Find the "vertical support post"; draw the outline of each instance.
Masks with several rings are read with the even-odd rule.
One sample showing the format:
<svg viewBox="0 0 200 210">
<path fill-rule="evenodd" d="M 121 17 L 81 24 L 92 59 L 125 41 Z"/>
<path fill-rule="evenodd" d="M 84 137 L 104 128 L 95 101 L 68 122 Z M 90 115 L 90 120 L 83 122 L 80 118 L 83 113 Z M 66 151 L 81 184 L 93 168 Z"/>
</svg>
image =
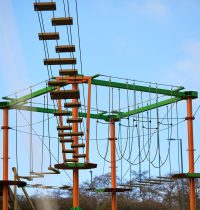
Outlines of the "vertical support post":
<svg viewBox="0 0 200 210">
<path fill-rule="evenodd" d="M 117 206 L 116 189 L 115 191 L 116 187 L 116 150 L 115 139 L 116 141 L 115 136 L 115 122 L 112 118 L 110 121 L 110 143 L 111 151 L 110 149 L 111 155 L 111 187 L 115 189 L 113 190 L 112 195 L 112 210 L 117 210 Z"/>
<path fill-rule="evenodd" d="M 3 109 L 3 180 L 8 180 L 8 109 Z M 8 187 L 9 186 L 5 185 L 3 187 L 3 206 L 2 210 L 8 210 Z"/>
<path fill-rule="evenodd" d="M 195 172 L 194 165 L 194 148 L 193 131 L 193 121 L 192 104 L 192 98 L 189 97 L 187 100 L 187 118 L 188 136 L 188 147 L 189 165 L 189 173 L 193 173 Z M 189 182 L 190 190 L 190 210 L 195 210 L 196 208 L 196 203 L 195 186 L 195 182 L 194 178 L 190 178 Z"/>
<path fill-rule="evenodd" d="M 73 168 L 73 209 L 78 209 L 79 207 L 79 171 L 76 167 L 74 170 Z M 74 118 L 78 118 L 78 108 L 76 107 L 72 109 L 72 117 Z M 78 132 L 78 123 L 73 123 L 72 127 L 72 131 L 74 132 Z M 72 88 L 73 90 L 77 90 L 78 88 L 78 84 L 74 84 L 76 83 L 72 84 Z M 74 144 L 78 144 L 78 137 L 74 136 L 73 138 L 74 142 Z M 79 102 L 78 101 L 78 99 L 73 99 L 72 101 L 75 103 Z M 78 154 L 78 148 L 75 148 L 76 154 Z"/>
<path fill-rule="evenodd" d="M 88 81 L 88 94 L 87 109 L 87 115 L 86 130 L 86 162 L 89 162 L 89 148 L 90 132 L 90 117 L 91 101 L 91 78 L 89 78 Z"/>
</svg>

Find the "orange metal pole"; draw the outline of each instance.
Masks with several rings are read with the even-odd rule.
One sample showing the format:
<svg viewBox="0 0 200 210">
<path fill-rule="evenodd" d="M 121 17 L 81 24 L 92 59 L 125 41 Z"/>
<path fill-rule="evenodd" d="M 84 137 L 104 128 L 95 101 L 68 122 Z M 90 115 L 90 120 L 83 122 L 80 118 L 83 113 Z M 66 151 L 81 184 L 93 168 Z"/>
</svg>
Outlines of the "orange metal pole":
<svg viewBox="0 0 200 210">
<path fill-rule="evenodd" d="M 192 104 L 192 100 L 193 99 L 189 98 L 187 100 L 187 117 L 188 135 L 188 147 L 189 165 L 189 173 L 193 173 L 195 172 L 194 163 L 194 148 L 193 131 L 193 121 Z M 189 184 L 190 188 L 190 210 L 195 210 L 196 208 L 196 201 L 195 182 L 194 178 L 190 178 Z"/>
<path fill-rule="evenodd" d="M 87 115 L 86 130 L 86 162 L 89 162 L 89 147 L 90 131 L 90 117 L 91 101 L 91 77 L 88 81 L 88 94 L 87 109 Z"/>
<path fill-rule="evenodd" d="M 114 120 L 111 120 L 110 123 L 110 138 L 111 154 L 111 187 L 115 189 L 113 190 L 112 195 L 112 210 L 117 210 L 117 206 L 116 189 L 115 191 L 116 187 L 116 153 L 115 136 L 115 124 Z"/>
<path fill-rule="evenodd" d="M 75 208 L 79 207 L 79 170 L 77 169 L 73 169 L 73 207 Z M 72 117 L 74 118 L 78 118 L 78 108 L 73 108 L 72 111 Z M 78 132 L 78 123 L 73 123 L 73 127 L 72 128 L 73 132 Z M 72 88 L 73 90 L 77 90 L 78 88 L 78 84 L 72 84 Z M 74 141 L 74 144 L 78 144 L 78 137 L 73 137 Z M 78 102 L 78 99 L 73 99 L 72 101 L 76 103 Z M 78 148 L 74 149 L 76 150 L 76 154 L 78 154 Z"/>
<path fill-rule="evenodd" d="M 4 109 L 3 112 L 3 180 L 8 180 L 8 109 Z M 9 186 L 5 185 L 3 187 L 3 210 L 8 210 L 8 187 Z"/>
</svg>

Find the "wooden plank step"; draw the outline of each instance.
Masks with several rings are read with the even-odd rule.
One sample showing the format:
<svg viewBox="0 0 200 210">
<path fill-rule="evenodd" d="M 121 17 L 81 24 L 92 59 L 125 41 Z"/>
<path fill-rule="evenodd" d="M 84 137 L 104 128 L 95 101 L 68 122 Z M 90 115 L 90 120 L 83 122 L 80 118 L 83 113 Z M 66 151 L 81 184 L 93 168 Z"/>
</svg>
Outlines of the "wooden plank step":
<svg viewBox="0 0 200 210">
<path fill-rule="evenodd" d="M 58 45 L 60 46 L 56 46 L 56 48 L 55 48 L 57 53 L 71 52 L 75 52 L 75 45 Z"/>
<path fill-rule="evenodd" d="M 79 90 L 57 90 L 55 91 L 51 91 L 50 94 L 52 100 L 59 99 L 76 99 L 80 98 L 80 95 Z"/>
<path fill-rule="evenodd" d="M 60 131 L 67 130 L 72 130 L 72 126 L 57 126 L 57 130 L 59 131 L 62 130 Z"/>
<path fill-rule="evenodd" d="M 53 80 L 48 82 L 48 86 L 64 86 L 67 84 L 63 81 L 59 81 Z"/>
<path fill-rule="evenodd" d="M 78 162 L 78 160 L 76 159 L 67 159 L 64 161 L 65 163 L 70 162 Z"/>
<path fill-rule="evenodd" d="M 71 138 L 67 139 L 60 139 L 60 143 L 73 143 L 75 141 Z"/>
<path fill-rule="evenodd" d="M 78 74 L 78 70 L 76 69 L 61 69 L 59 72 L 60 76 L 74 76 Z"/>
<path fill-rule="evenodd" d="M 85 144 L 83 143 L 81 144 L 73 144 L 72 143 L 71 148 L 76 148 L 85 147 Z"/>
<path fill-rule="evenodd" d="M 70 132 L 68 133 L 64 132 L 62 133 L 58 133 L 58 136 L 61 137 L 68 137 L 79 136 L 83 136 L 84 134 L 84 132 Z"/>
<path fill-rule="evenodd" d="M 76 151 L 74 150 L 69 150 L 65 149 L 67 150 L 62 150 L 62 153 L 76 153 Z"/>
<path fill-rule="evenodd" d="M 63 111 L 58 111 L 54 112 L 54 116 L 69 116 L 71 113 L 69 111 L 61 110 Z"/>
<path fill-rule="evenodd" d="M 86 156 L 86 154 L 73 154 L 73 158 L 85 158 Z"/>
<path fill-rule="evenodd" d="M 53 26 L 57 26 L 68 25 L 73 25 L 73 18 L 71 17 L 63 17 L 59 18 L 53 18 L 51 19 L 52 23 Z"/>
<path fill-rule="evenodd" d="M 44 59 L 44 65 L 75 65 L 76 63 L 76 58 L 53 58 L 49 59 Z"/>
<path fill-rule="evenodd" d="M 51 32 L 47 33 L 38 33 L 39 40 L 59 40 L 59 33 L 57 32 Z"/>
<path fill-rule="evenodd" d="M 36 2 L 38 3 L 34 3 L 34 10 L 37 11 L 55 11 L 56 9 L 56 3 L 54 2 Z"/>
<path fill-rule="evenodd" d="M 67 123 L 80 123 L 84 120 L 81 118 L 68 118 L 67 121 Z"/>
<path fill-rule="evenodd" d="M 81 103 L 77 102 L 78 103 L 74 102 L 66 102 L 68 103 L 64 103 L 64 107 L 67 108 L 74 108 L 81 107 Z"/>
</svg>

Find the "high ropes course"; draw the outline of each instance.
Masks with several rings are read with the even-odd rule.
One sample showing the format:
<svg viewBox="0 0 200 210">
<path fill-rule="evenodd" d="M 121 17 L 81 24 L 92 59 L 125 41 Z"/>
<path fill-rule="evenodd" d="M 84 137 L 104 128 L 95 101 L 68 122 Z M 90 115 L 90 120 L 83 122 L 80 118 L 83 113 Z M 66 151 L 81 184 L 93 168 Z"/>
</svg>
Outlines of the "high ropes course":
<svg viewBox="0 0 200 210">
<path fill-rule="evenodd" d="M 91 185 L 87 190 L 102 193 L 110 193 L 112 200 L 112 210 L 117 210 L 117 193 L 130 192 L 135 188 L 146 187 L 167 182 L 171 182 L 175 179 L 189 179 L 190 195 L 190 210 L 196 210 L 195 178 L 200 178 L 200 173 L 195 173 L 193 126 L 194 115 L 192 109 L 192 101 L 198 97 L 197 91 L 187 91 L 183 87 L 146 82 L 100 74 L 85 77 L 83 73 L 78 10 L 77 0 L 75 2 L 76 18 L 71 17 L 70 2 L 62 0 L 63 17 L 56 17 L 57 5 L 55 1 L 45 2 L 35 1 L 34 8 L 38 17 L 40 29 L 38 36 L 44 47 L 44 64 L 47 70 L 47 80 L 5 97 L 0 103 L 0 107 L 3 112 L 3 167 L 3 178 L 0 182 L 3 196 L 3 210 L 8 210 L 10 186 L 14 186 L 15 194 L 18 186 L 22 188 L 32 208 L 35 208 L 24 187 L 48 189 L 72 190 L 73 203 L 71 210 L 80 210 L 79 199 L 79 176 L 80 170 L 89 170 L 91 174 L 98 165 L 92 161 L 97 160 L 103 165 L 103 174 L 106 167 L 110 167 L 110 183 L 106 188 L 98 189 Z M 65 185 L 58 187 L 27 183 L 37 178 L 41 178 L 47 175 L 58 175 L 63 171 L 70 178 L 68 173 L 72 172 L 72 186 Z M 24 175 L 20 174 L 20 165 L 18 160 L 19 134 L 29 138 L 29 174 Z M 8 141 L 9 132 L 15 132 L 16 144 L 16 166 L 12 168 L 14 175 L 14 180 L 9 180 L 8 175 L 9 168 Z M 189 172 L 184 173 L 183 168 L 182 139 L 180 135 L 186 135 L 181 133 L 179 126 L 187 123 Z M 41 142 L 41 166 L 39 170 L 35 167 L 35 156 L 40 154 L 34 142 L 36 136 Z M 15 126 L 9 126 L 9 114 L 12 110 L 15 114 Z M 77 28 L 78 46 L 74 45 L 73 32 L 73 23 Z M 51 31 L 47 31 L 45 25 L 49 23 L 49 17 L 45 22 L 45 15 L 52 14 L 51 21 Z M 182 101 L 186 102 L 187 117 L 180 117 L 180 112 L 185 106 Z M 162 172 L 164 166 L 169 169 L 169 176 L 164 176 Z M 49 167 L 45 166 L 45 150 L 49 157 Z M 142 168 L 148 171 L 148 179 L 143 179 Z M 36 114 L 43 117 L 40 122 L 33 122 Z M 25 121 L 26 126 L 19 126 L 19 117 Z M 139 176 L 134 179 L 132 170 L 138 170 Z M 157 178 L 152 178 L 151 174 L 153 170 L 158 172 Z M 53 128 L 57 129 L 58 136 L 51 136 Z M 178 172 L 174 173 L 173 165 L 178 166 Z M 23 112 L 28 110 L 29 120 Z M 50 47 L 55 42 L 53 53 Z M 78 60 L 80 64 L 80 70 L 77 69 Z M 116 180 L 118 171 L 120 181 Z M 67 35 L 67 39 L 61 36 L 61 34 Z M 57 54 L 53 59 L 50 54 Z M 39 132 L 36 131 L 36 126 L 39 126 Z M 61 46 L 60 41 L 66 42 Z M 78 51 L 78 58 L 74 57 Z"/>
</svg>

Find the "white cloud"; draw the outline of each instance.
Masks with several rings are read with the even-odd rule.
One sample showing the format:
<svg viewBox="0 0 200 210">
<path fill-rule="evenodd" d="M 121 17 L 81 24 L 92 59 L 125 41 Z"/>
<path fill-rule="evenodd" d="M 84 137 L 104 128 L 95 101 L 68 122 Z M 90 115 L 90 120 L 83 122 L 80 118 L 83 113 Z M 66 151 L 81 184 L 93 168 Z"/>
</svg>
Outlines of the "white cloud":
<svg viewBox="0 0 200 210">
<path fill-rule="evenodd" d="M 165 80 L 168 80 L 174 84 L 184 85 L 187 89 L 193 89 L 200 90 L 200 85 L 199 81 L 200 75 L 200 40 L 195 40 L 197 41 L 191 41 L 186 43 L 182 46 L 183 58 L 174 63 L 169 70 L 170 71 L 166 71 Z"/>
<path fill-rule="evenodd" d="M 136 12 L 142 15 L 144 15 L 150 17 L 158 18 L 159 19 L 163 19 L 167 17 L 170 13 L 169 7 L 165 4 L 164 5 L 163 1 L 157 0 L 139 0 L 137 1 L 131 2 L 131 9 L 134 9 L 134 12 Z"/>
</svg>

